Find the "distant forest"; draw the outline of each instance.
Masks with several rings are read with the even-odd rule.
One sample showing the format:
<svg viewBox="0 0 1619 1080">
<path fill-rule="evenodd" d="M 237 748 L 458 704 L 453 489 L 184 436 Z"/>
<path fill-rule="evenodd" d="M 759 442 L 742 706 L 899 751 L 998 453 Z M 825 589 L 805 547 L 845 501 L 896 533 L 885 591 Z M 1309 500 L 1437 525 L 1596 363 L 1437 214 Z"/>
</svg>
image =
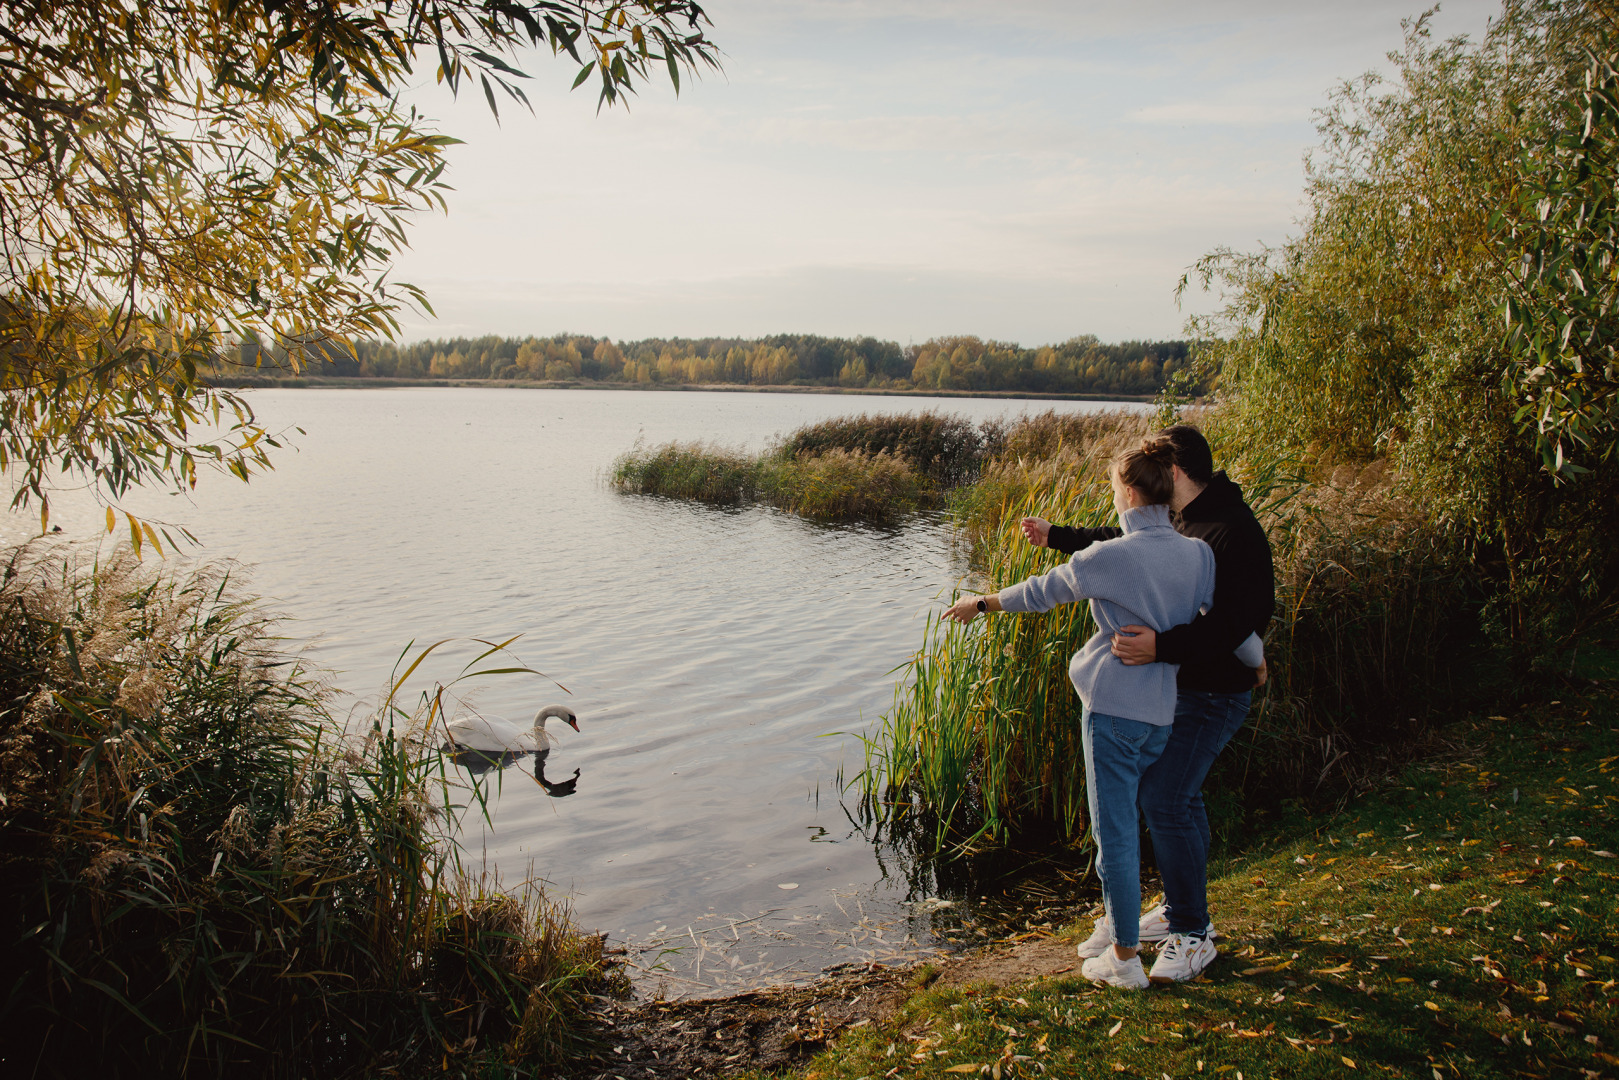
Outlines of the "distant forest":
<svg viewBox="0 0 1619 1080">
<path fill-rule="evenodd" d="M 1057 345 L 1031 348 L 969 336 L 943 337 L 908 347 L 870 337 L 855 339 L 788 334 L 757 338 L 669 338 L 616 343 L 607 338 L 562 334 L 549 337 L 486 337 L 437 340 L 405 345 L 360 341 L 352 354 L 336 343 L 306 351 L 302 374 L 366 378 L 591 381 L 644 384 L 712 384 L 830 386 L 877 389 L 1143 395 L 1157 393 L 1171 374 L 1189 366 L 1189 341 L 1103 343 L 1088 334 Z M 239 348 L 239 364 L 265 375 L 291 375 L 285 351 L 247 342 Z M 220 369 L 221 376 L 245 374 L 232 364 Z"/>
</svg>

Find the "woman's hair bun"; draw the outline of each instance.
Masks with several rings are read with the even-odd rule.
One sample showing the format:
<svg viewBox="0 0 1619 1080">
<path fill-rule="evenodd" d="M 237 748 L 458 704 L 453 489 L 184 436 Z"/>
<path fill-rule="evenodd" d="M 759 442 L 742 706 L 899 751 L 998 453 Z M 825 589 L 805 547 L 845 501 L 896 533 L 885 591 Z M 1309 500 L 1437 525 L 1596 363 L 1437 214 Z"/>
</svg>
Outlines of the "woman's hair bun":
<svg viewBox="0 0 1619 1080">
<path fill-rule="evenodd" d="M 1169 436 L 1161 434 L 1154 434 L 1143 438 L 1140 447 L 1140 452 L 1145 456 L 1155 461 L 1170 465 L 1175 463 L 1176 448 L 1174 442 Z"/>
<path fill-rule="evenodd" d="M 1136 449 L 1125 452 L 1114 462 L 1120 480 L 1139 491 L 1149 505 L 1168 503 L 1173 493 L 1174 482 L 1173 467 L 1176 462 L 1174 441 L 1167 436 L 1160 434 L 1144 437 Z"/>
</svg>

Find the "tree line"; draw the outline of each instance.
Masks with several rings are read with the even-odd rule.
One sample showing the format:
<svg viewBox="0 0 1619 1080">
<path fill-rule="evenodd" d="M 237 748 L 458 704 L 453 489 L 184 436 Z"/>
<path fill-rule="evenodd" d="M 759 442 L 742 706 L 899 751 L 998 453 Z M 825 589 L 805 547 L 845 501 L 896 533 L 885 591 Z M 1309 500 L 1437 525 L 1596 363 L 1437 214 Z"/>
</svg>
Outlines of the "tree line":
<svg viewBox="0 0 1619 1080">
<path fill-rule="evenodd" d="M 216 375 L 303 374 L 365 378 L 593 381 L 640 384 L 700 384 L 828 386 L 870 389 L 1145 395 L 1159 393 L 1176 374 L 1191 375 L 1191 341 L 1130 341 L 1108 344 L 1089 334 L 1037 348 L 967 336 L 942 337 L 906 346 L 872 337 L 834 338 L 803 334 L 781 334 L 758 338 L 652 338 L 624 343 L 586 335 L 559 334 L 550 336 L 454 338 L 403 344 L 362 339 L 351 348 L 335 341 L 303 346 L 296 365 L 284 349 L 249 340 L 239 345 L 233 362 L 216 365 Z"/>
</svg>

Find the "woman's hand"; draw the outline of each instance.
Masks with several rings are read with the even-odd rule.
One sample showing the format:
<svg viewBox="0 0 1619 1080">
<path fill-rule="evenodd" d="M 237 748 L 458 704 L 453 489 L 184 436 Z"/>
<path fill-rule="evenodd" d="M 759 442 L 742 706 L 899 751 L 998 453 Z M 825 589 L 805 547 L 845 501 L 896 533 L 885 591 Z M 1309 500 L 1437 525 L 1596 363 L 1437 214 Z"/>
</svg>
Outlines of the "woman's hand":
<svg viewBox="0 0 1619 1080">
<path fill-rule="evenodd" d="M 1024 517 L 1019 524 L 1027 541 L 1036 546 L 1043 547 L 1047 546 L 1051 522 L 1037 517 Z"/>
<path fill-rule="evenodd" d="M 979 602 L 984 603 L 986 611 L 997 612 L 1002 610 L 998 597 L 994 595 L 982 596 L 971 595 L 961 597 L 950 608 L 945 611 L 943 617 L 960 623 L 964 625 L 969 624 L 980 614 Z"/>
</svg>

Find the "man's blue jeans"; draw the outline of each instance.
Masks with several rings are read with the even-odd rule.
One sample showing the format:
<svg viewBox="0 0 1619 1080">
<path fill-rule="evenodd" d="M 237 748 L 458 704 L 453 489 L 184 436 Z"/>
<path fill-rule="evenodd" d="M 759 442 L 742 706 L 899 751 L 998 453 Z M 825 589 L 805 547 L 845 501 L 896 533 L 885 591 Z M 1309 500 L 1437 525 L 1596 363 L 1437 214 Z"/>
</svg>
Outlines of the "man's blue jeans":
<svg viewBox="0 0 1619 1080">
<path fill-rule="evenodd" d="M 1138 789 L 1143 773 L 1160 755 L 1172 732 L 1169 725 L 1154 725 L 1132 719 L 1092 713 L 1088 707 L 1083 712 L 1082 729 L 1091 830 L 1098 847 L 1097 870 L 1101 880 L 1107 912 L 1112 921 L 1115 944 L 1131 949 L 1138 945 L 1138 925 L 1141 907 Z"/>
<path fill-rule="evenodd" d="M 1139 804 L 1151 833 L 1154 853 L 1164 885 L 1165 905 L 1171 933 L 1203 933 L 1209 921 L 1207 906 L 1207 861 L 1211 835 L 1201 789 L 1212 763 L 1243 723 L 1251 705 L 1251 692 L 1227 693 L 1185 691 L 1178 694 L 1174 721 L 1163 751 L 1142 775 L 1138 790 Z"/>
</svg>

